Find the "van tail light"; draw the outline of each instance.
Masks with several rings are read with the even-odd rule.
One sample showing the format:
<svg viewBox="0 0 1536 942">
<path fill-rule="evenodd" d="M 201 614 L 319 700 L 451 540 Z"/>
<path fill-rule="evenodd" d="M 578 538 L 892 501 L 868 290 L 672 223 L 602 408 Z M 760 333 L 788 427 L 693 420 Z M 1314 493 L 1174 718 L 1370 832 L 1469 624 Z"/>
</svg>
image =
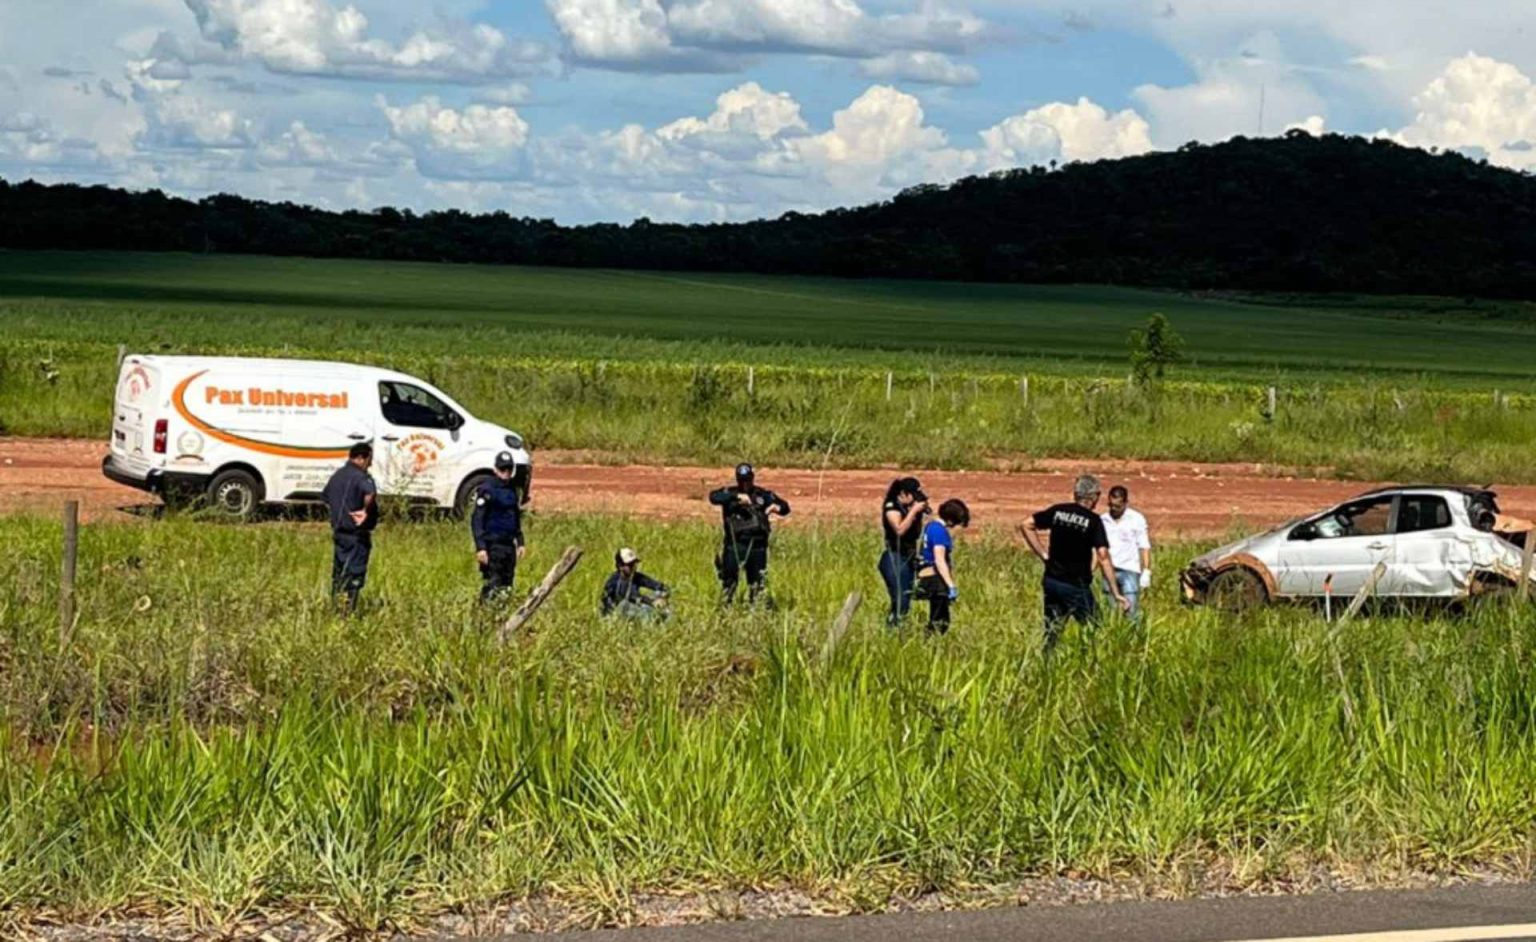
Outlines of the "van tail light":
<svg viewBox="0 0 1536 942">
<path fill-rule="evenodd" d="M 157 454 L 166 454 L 168 445 L 168 420 L 164 419 L 160 419 L 155 422 L 153 437 L 153 451 Z"/>
</svg>

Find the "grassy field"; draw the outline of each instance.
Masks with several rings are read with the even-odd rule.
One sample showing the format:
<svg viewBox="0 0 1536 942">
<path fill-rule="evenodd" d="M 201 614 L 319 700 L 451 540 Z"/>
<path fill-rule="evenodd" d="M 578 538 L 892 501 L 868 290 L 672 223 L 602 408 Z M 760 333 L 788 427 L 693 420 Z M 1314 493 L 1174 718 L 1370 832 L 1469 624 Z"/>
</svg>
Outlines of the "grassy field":
<svg viewBox="0 0 1536 942">
<path fill-rule="evenodd" d="M 1530 684 L 1536 620 L 1494 607 L 1467 619 L 1378 617 L 1331 630 L 1309 611 L 1275 611 L 1232 620 L 1177 607 L 1171 576 L 1195 548 L 1166 548 L 1144 631 L 1115 620 L 1088 634 L 1074 628 L 1049 660 L 1040 647 L 1038 571 L 1015 546 L 966 538 L 957 553 L 962 598 L 950 636 L 895 635 L 883 629 L 872 534 L 839 526 L 785 525 L 773 569 L 777 613 L 717 612 L 709 563 L 718 536 L 713 526 L 597 517 L 537 518 L 522 588 L 572 542 L 590 555 L 525 635 L 503 649 L 489 638 L 493 619 L 475 609 L 470 545 L 461 524 L 385 522 L 363 618 L 341 623 L 324 605 L 329 541 L 320 525 L 280 523 L 228 528 L 185 519 L 91 526 L 83 533 L 79 623 L 62 639 L 56 623 L 57 523 L 25 518 L 0 519 L 0 656 L 6 674 L 0 740 L 0 919 L 170 911 L 213 931 L 256 913 L 316 908 L 352 930 L 408 925 L 439 912 L 547 893 L 609 920 L 623 919 L 638 892 L 793 887 L 862 910 L 929 889 L 955 890 L 1070 870 L 1111 878 L 1225 867 L 1238 885 L 1283 880 L 1323 867 L 1377 874 L 1518 866 L 1536 839 L 1536 700 Z M 602 622 L 594 602 L 612 547 L 622 540 L 646 553 L 646 570 L 677 585 L 677 617 L 664 627 Z M 850 589 L 870 597 L 839 649 L 826 651 L 827 624 Z"/>
<path fill-rule="evenodd" d="M 599 450 L 620 459 L 718 464 L 746 457 L 764 463 L 976 467 L 991 457 L 1116 457 L 1258 462 L 1324 467 L 1355 477 L 1519 481 L 1536 479 L 1525 448 L 1536 435 L 1536 382 L 1527 363 L 1536 343 L 1536 315 L 1530 305 L 1403 299 L 1200 298 L 1123 289 L 839 281 L 176 255 L 0 253 L 0 428 L 12 434 L 105 436 L 118 343 L 135 352 L 210 352 L 355 360 L 393 367 L 438 383 L 475 413 L 523 432 L 535 447 Z M 1156 310 L 1167 314 L 1187 340 L 1191 361 L 1156 391 L 1127 387 L 1127 332 Z M 1279 388 L 1277 413 L 1267 414 L 1265 388 Z"/>
</svg>

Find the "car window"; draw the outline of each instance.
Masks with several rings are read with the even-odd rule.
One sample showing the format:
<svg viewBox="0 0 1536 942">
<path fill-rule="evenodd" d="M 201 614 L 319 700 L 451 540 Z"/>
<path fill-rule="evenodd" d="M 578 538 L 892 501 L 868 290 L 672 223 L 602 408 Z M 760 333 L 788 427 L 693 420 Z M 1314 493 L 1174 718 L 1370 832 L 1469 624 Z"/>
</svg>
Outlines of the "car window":
<svg viewBox="0 0 1536 942">
<path fill-rule="evenodd" d="M 449 429 L 453 427 L 454 411 L 431 393 L 420 387 L 401 382 L 385 381 L 379 383 L 380 403 L 382 415 L 389 423 L 399 426 L 434 429 Z"/>
<path fill-rule="evenodd" d="M 1406 495 L 1401 499 L 1396 527 L 1396 533 L 1420 532 L 1446 528 L 1452 526 L 1452 518 L 1448 503 L 1444 498 L 1434 495 Z"/>
<path fill-rule="evenodd" d="M 1346 537 L 1383 535 L 1388 534 L 1393 496 L 1366 499 L 1343 505 L 1313 522 L 1316 535 L 1320 540 Z"/>
</svg>

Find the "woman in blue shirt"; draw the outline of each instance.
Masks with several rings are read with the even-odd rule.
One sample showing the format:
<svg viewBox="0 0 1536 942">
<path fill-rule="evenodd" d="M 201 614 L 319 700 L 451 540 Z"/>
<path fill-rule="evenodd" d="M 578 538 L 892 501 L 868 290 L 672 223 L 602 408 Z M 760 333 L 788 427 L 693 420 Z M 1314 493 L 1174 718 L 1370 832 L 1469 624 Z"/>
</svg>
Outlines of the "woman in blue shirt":
<svg viewBox="0 0 1536 942">
<path fill-rule="evenodd" d="M 929 602 L 928 632 L 944 634 L 949 629 L 951 604 L 958 598 L 958 589 L 953 570 L 953 527 L 969 527 L 970 515 L 967 505 L 961 500 L 951 499 L 940 505 L 938 519 L 929 521 L 923 528 L 919 557 L 918 582 L 918 595 Z"/>
<path fill-rule="evenodd" d="M 929 512 L 929 506 L 917 478 L 906 477 L 894 480 L 887 490 L 881 512 L 883 548 L 878 567 L 891 599 L 891 609 L 887 620 L 889 626 L 896 627 L 904 620 L 909 610 L 913 592 L 923 517 Z"/>
</svg>

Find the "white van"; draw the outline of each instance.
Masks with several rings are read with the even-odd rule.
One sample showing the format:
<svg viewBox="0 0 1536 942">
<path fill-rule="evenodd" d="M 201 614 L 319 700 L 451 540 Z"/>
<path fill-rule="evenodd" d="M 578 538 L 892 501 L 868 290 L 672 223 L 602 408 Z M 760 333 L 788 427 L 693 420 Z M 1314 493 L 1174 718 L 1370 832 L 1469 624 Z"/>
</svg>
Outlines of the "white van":
<svg viewBox="0 0 1536 942">
<path fill-rule="evenodd" d="M 354 364 L 277 359 L 129 355 L 122 360 L 115 398 L 110 448 L 102 472 L 111 480 L 174 499 L 200 498 L 222 515 L 247 518 L 263 505 L 315 502 L 329 477 L 346 459 L 349 448 L 358 442 L 372 441 L 375 451 L 373 472 L 382 496 L 464 512 L 478 484 L 490 478 L 495 455 L 510 450 L 518 462 L 517 476 L 525 497 L 531 483 L 532 463 L 519 434 L 476 418 L 435 387 L 402 373 Z"/>
</svg>

